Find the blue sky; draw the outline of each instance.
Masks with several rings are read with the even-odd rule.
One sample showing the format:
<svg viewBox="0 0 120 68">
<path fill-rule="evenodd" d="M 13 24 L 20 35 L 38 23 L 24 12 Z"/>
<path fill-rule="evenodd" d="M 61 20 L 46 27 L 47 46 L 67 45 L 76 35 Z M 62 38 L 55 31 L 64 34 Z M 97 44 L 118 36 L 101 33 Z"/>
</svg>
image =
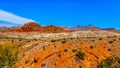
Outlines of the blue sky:
<svg viewBox="0 0 120 68">
<path fill-rule="evenodd" d="M 35 21 L 44 26 L 49 25 L 66 26 L 71 27 L 77 25 L 87 25 L 92 24 L 96 26 L 103 27 L 113 27 L 119 29 L 120 29 L 120 0 L 3 0 L 1 1 L 0 2 L 0 9 L 4 10 L 5 11 L 10 12 L 16 15 L 30 19 L 34 20 Z M 19 25 L 9 22 L 9 23 L 4 21 L 0 21 L 0 25 Z"/>
</svg>

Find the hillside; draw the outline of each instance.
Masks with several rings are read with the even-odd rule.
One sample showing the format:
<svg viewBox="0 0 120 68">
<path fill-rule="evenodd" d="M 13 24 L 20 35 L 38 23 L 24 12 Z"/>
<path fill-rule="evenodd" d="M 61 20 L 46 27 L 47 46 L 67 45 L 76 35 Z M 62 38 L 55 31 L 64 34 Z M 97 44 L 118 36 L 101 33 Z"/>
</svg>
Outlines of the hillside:
<svg viewBox="0 0 120 68">
<path fill-rule="evenodd" d="M 1 33 L 0 40 L 0 44 L 1 48 L 0 57 L 2 57 L 4 59 L 0 61 L 3 62 L 4 62 L 5 56 L 7 60 L 5 60 L 6 64 L 5 63 L 0 63 L 0 67 L 3 68 L 4 68 L 4 65 L 6 65 L 6 67 L 19 68 L 97 68 L 112 67 L 116 66 L 118 67 L 120 65 L 118 61 L 119 61 L 120 57 L 119 58 L 120 54 L 119 50 L 120 48 L 120 34 L 118 33 L 105 31 L 101 30 L 103 31 L 79 31 L 75 32 L 53 33 L 42 33 L 42 34 L 34 32 L 9 32 Z M 9 46 L 10 49 L 6 49 L 8 50 L 7 53 L 8 55 L 4 54 L 5 52 L 6 54 L 6 50 L 5 49 Z M 111 62 L 110 63 L 108 62 L 107 64 L 107 60 Z M 11 63 L 9 63 L 11 58 Z M 13 62 L 13 59 L 17 59 L 15 60 Z M 8 56 L 10 55 L 8 54 L 12 55 L 13 56 Z M 14 49 L 14 53 L 13 51 Z M 114 63 L 113 61 L 114 59 Z M 119 59 L 116 59 L 117 58 Z"/>
<path fill-rule="evenodd" d="M 117 57 L 119 60 L 120 52 L 119 53 L 120 45 L 120 37 L 118 36 L 109 36 L 107 37 L 91 37 L 73 38 L 69 38 L 53 39 L 55 38 L 48 39 L 42 38 L 44 39 L 32 39 L 8 38 L 1 38 L 0 43 L 1 46 L 5 46 L 5 45 L 14 47 L 14 49 L 19 49 L 16 51 L 19 51 L 17 57 L 18 55 L 18 58 L 16 62 L 12 67 L 15 68 L 80 68 L 78 67 L 87 68 L 100 68 L 98 67 L 103 61 L 104 60 L 110 58 L 114 58 L 112 59 L 117 61 L 113 62 L 111 60 L 110 64 L 112 63 L 112 66 L 106 63 L 106 67 L 108 65 L 112 67 L 117 66 L 119 66 L 119 64 L 116 59 Z M 101 68 L 103 68 L 102 66 Z M 15 53 L 15 50 L 14 51 Z"/>
<path fill-rule="evenodd" d="M 19 27 L 20 26 L 9 28 L 8 31 L 2 32 L 0 32 L 0 68 L 115 68 L 113 67 L 119 68 L 120 66 L 120 33 L 115 31 L 110 31 L 113 29 L 108 29 L 91 30 L 92 29 L 93 29 L 93 26 L 89 26 L 90 30 L 76 30 L 74 31 L 70 30 L 66 27 L 59 27 L 51 25 L 52 26 L 40 26 L 39 24 L 32 22 L 31 22 Z M 4 27 L 4 29 L 7 29 L 7 27 Z"/>
</svg>

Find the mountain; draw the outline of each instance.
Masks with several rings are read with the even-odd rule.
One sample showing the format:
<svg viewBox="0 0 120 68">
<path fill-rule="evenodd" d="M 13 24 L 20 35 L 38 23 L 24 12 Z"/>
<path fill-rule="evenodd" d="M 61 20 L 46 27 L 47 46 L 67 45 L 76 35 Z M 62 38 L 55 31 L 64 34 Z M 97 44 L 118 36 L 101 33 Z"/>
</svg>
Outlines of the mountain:
<svg viewBox="0 0 120 68">
<path fill-rule="evenodd" d="M 21 28 L 16 31 L 25 32 L 38 31 L 42 30 L 41 29 L 41 26 L 38 24 L 33 22 L 29 22 L 29 23 L 24 24 Z"/>
<path fill-rule="evenodd" d="M 77 25 L 79 26 L 75 26 L 69 29 L 72 29 L 76 31 L 83 30 L 87 29 L 85 28 L 87 27 L 83 26 Z"/>
<path fill-rule="evenodd" d="M 83 30 L 81 31 L 86 31 L 90 30 L 91 31 L 102 30 L 106 30 L 107 31 L 120 33 L 120 30 L 117 30 L 113 28 L 103 28 L 97 27 L 93 25 L 89 24 L 91 25 L 85 26 L 80 26 L 82 25 L 75 26 L 71 28 L 65 27 L 60 27 L 52 25 L 46 26 L 42 26 L 34 22 L 29 22 L 27 23 L 22 26 L 16 26 L 8 28 L 9 27 L 4 26 L 0 26 L 0 32 L 11 32 L 9 31 L 16 32 L 33 32 L 46 33 L 53 33 L 66 32 L 80 31 Z"/>
<path fill-rule="evenodd" d="M 113 32 L 120 33 L 120 30 L 118 30 L 114 28 L 102 28 L 102 30 L 107 30 L 105 31 Z"/>
<path fill-rule="evenodd" d="M 16 31 L 20 29 L 22 27 L 20 26 L 14 26 L 10 28 L 9 27 L 10 31 Z"/>
<path fill-rule="evenodd" d="M 13 31 L 22 32 L 34 32 L 47 33 L 54 33 L 63 32 L 64 31 L 63 28 L 52 25 L 48 26 L 44 26 L 44 27 L 34 22 L 31 22 L 27 23 L 20 27 L 15 27 L 9 28 Z"/>
<path fill-rule="evenodd" d="M 63 28 L 52 25 L 49 26 L 43 27 L 41 28 L 43 28 L 43 32 L 48 33 L 54 32 L 52 33 L 64 32 Z"/>
<path fill-rule="evenodd" d="M 75 26 L 69 29 L 72 29 L 76 31 L 83 30 L 94 30 L 92 31 L 97 30 L 101 30 L 101 28 L 94 26 L 90 24 L 91 25 L 85 26 L 79 26 L 81 25 Z"/>
<path fill-rule="evenodd" d="M 3 32 L 10 31 L 10 29 L 8 27 L 4 26 L 0 26 L 0 32 Z"/>
<path fill-rule="evenodd" d="M 65 26 L 60 28 L 64 28 L 62 29 L 65 30 L 67 32 L 73 32 L 74 30 L 75 29 L 71 29 Z"/>
</svg>

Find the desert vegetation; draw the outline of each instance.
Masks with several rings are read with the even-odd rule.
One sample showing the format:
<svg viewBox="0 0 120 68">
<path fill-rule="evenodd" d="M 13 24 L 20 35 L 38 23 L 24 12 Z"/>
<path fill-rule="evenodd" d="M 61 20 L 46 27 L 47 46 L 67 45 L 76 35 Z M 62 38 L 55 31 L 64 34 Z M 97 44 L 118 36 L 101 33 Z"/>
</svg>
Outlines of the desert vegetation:
<svg viewBox="0 0 120 68">
<path fill-rule="evenodd" d="M 9 46 L 0 46 L 0 68 L 6 68 L 4 67 L 10 68 L 15 64 L 18 58 L 18 56 L 17 58 L 18 53 L 13 47 Z"/>
</svg>

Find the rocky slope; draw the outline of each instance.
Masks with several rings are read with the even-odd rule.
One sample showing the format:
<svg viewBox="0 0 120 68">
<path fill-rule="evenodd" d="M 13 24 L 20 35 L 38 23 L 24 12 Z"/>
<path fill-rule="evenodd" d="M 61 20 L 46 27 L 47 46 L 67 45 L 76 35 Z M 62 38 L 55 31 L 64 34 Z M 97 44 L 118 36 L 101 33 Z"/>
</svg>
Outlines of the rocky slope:
<svg viewBox="0 0 120 68">
<path fill-rule="evenodd" d="M 119 32 L 102 30 L 97 29 L 93 30 L 94 28 L 93 26 L 89 26 L 89 28 L 86 28 L 91 30 L 72 31 L 68 31 L 70 30 L 66 28 L 67 32 L 65 31 L 64 33 L 64 29 L 60 27 L 53 26 L 53 25 L 44 27 L 37 24 L 33 22 L 30 22 L 21 27 L 14 27 L 9 29 L 4 32 L 0 32 L 0 68 L 112 68 L 117 67 L 115 68 L 120 68 L 120 36 Z M 8 28 L 6 27 L 0 27 L 6 29 Z"/>
<path fill-rule="evenodd" d="M 118 56 L 120 55 L 119 48 L 118 49 L 114 49 L 116 46 L 120 48 L 119 43 L 120 45 L 119 40 L 120 42 L 119 38 L 115 38 L 115 36 L 113 40 L 113 38 L 83 38 L 65 39 L 58 39 L 53 41 L 53 40 L 45 40 L 40 43 L 39 44 L 40 40 L 30 42 L 23 46 L 23 50 L 21 50 L 21 54 L 24 54 L 19 60 L 14 67 L 15 68 L 23 67 L 24 68 L 98 68 L 98 66 L 101 61 L 110 57 Z M 109 41 L 113 41 L 112 43 Z M 115 47 L 111 46 L 114 45 Z M 46 41 L 46 43 L 44 42 Z M 115 39 L 117 40 L 114 40 Z M 114 53 L 115 52 L 117 53 Z"/>
<path fill-rule="evenodd" d="M 6 50 L 5 47 L 2 48 L 0 54 L 3 54 L 2 58 L 5 59 L 4 56 L 4 54 L 7 58 L 6 63 L 7 67 L 10 67 L 11 65 L 11 64 L 8 60 L 12 62 L 12 67 L 13 68 L 99 68 L 99 66 L 102 68 L 104 68 L 104 66 L 112 65 L 113 66 L 119 65 L 119 63 L 118 62 L 113 65 L 109 63 L 113 63 L 112 62 L 109 58 L 108 60 L 109 57 L 116 58 L 116 57 L 120 58 L 120 51 L 119 53 L 120 47 L 120 35 L 119 33 L 104 31 L 76 31 L 78 32 L 56 33 L 43 33 L 43 34 L 32 32 L 25 33 L 23 32 L 17 33 L 19 32 L 14 33 L 16 32 L 1 33 L 2 36 L 0 38 L 0 46 L 11 46 L 12 49 L 13 47 L 14 52 L 15 52 L 15 56 L 17 55 L 17 57 L 10 56 L 9 55 L 9 49 L 8 52 L 5 54 L 1 52 Z M 109 65 L 104 65 L 105 61 L 104 63 L 101 63 L 101 62 L 106 59 L 108 59 L 106 64 L 108 64 Z M 3 68 L 2 67 L 4 63 L 0 63 L 1 68 Z M 12 61 L 17 58 L 18 59 L 14 62 L 13 63 Z M 13 51 L 10 50 L 10 55 L 11 55 Z M 14 51 L 18 51 L 19 52 L 16 52 Z M 3 59 L 2 62 L 4 62 Z M 109 66 L 108 68 L 110 68 Z M 8 64 L 10 65 L 7 65 Z"/>
</svg>

